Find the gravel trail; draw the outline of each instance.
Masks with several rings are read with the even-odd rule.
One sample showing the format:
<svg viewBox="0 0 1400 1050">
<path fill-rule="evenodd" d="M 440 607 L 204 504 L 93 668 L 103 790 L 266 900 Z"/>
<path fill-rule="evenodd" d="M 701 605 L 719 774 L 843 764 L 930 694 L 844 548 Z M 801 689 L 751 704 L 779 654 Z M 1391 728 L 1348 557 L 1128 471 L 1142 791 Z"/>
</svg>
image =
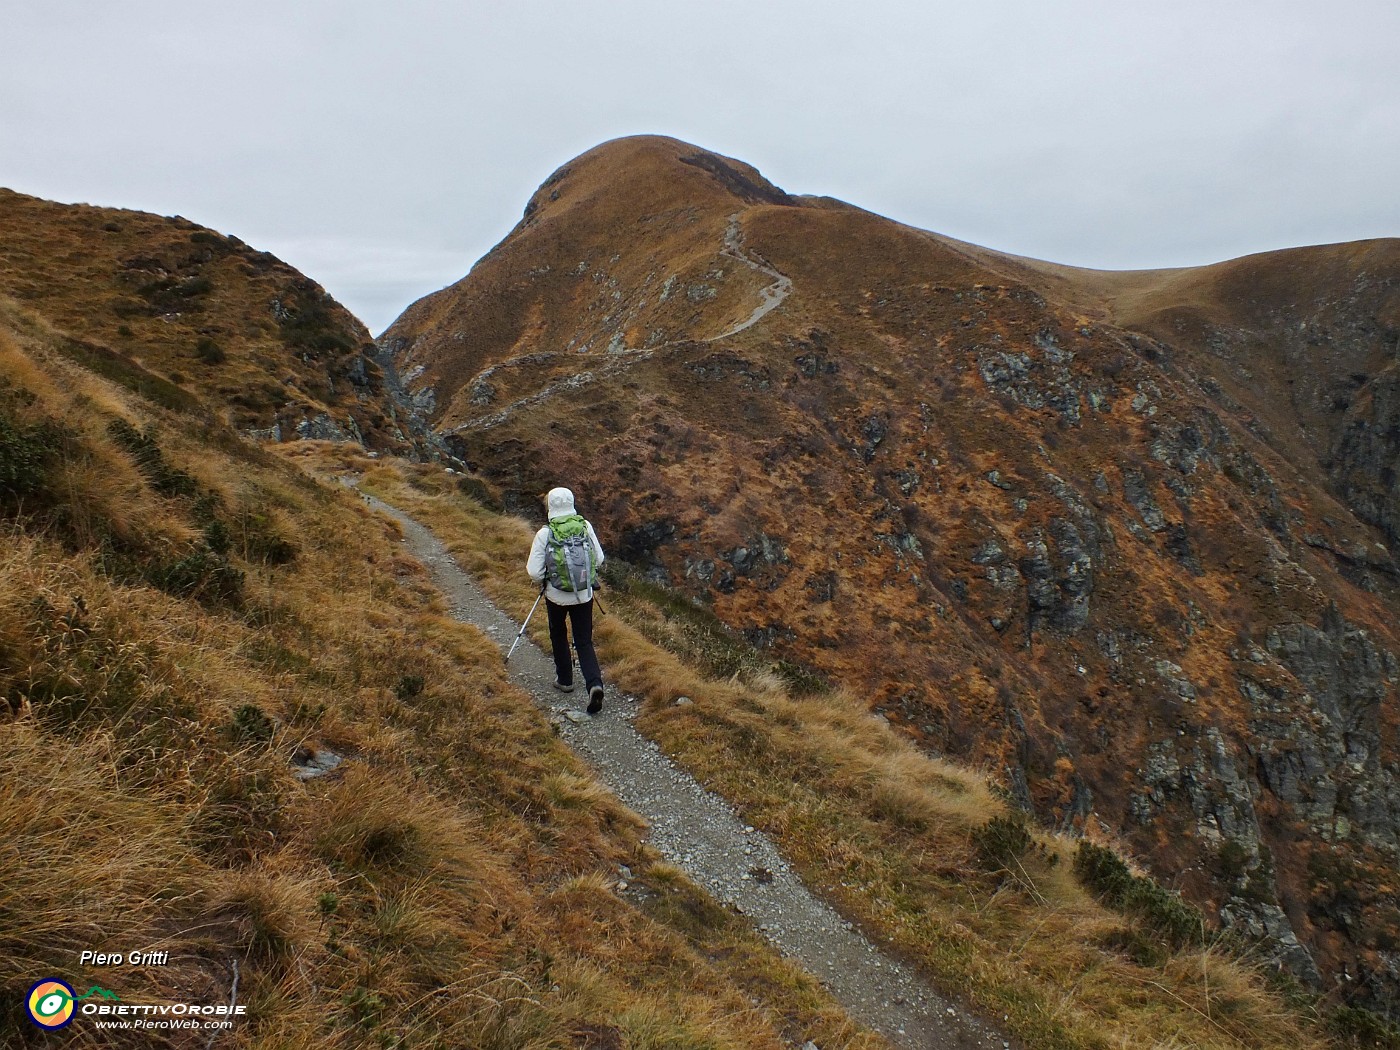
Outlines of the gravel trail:
<svg viewBox="0 0 1400 1050">
<path fill-rule="evenodd" d="M 780 305 L 793 289 L 792 280 L 763 260 L 753 257 L 744 249 L 740 218 L 741 213 L 736 213 L 729 218 L 721 254 L 734 259 L 772 278 L 773 283 L 760 290 L 760 303 L 745 321 L 705 341 L 712 342 L 729 338 L 751 327 Z"/>
<path fill-rule="evenodd" d="M 805 887 L 767 836 L 747 824 L 724 799 L 708 791 L 633 727 L 636 700 L 609 689 L 604 711 L 594 719 L 581 712 L 587 698 L 581 691 L 565 695 L 553 689 L 553 660 L 525 637 L 508 665 L 513 680 L 529 692 L 559 727 L 564 739 L 626 804 L 650 823 L 650 845 L 716 898 L 737 908 L 779 949 L 821 980 L 856 1020 L 872 1028 L 901 1050 L 1005 1050 L 1013 1044 L 989 1025 L 938 995 L 905 964 L 889 957 Z M 394 507 L 365 494 L 370 505 L 402 525 L 407 550 L 423 563 L 458 619 L 478 626 L 506 650 L 520 628 L 489 600 L 430 530 Z"/>
</svg>

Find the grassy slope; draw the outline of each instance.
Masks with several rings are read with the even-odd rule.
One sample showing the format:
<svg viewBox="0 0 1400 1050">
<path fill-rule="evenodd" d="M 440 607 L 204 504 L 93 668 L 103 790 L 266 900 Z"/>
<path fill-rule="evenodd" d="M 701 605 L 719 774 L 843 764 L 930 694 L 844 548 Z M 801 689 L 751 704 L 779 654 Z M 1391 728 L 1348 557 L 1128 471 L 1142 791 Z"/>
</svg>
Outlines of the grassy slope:
<svg viewBox="0 0 1400 1050">
<path fill-rule="evenodd" d="M 833 679 L 934 751 L 998 768 L 1049 824 L 1104 821 L 1211 915 L 1241 890 L 1230 855 L 1244 847 L 1255 899 L 1280 905 L 1326 975 L 1362 975 L 1329 988 L 1371 988 L 1369 973 L 1385 973 L 1395 925 L 1394 858 L 1356 834 L 1342 840 L 1275 796 L 1256 759 L 1314 716 L 1312 698 L 1281 661 L 1243 646 L 1278 624 L 1315 624 L 1330 603 L 1382 648 L 1397 652 L 1395 589 L 1372 530 L 1340 501 L 1303 434 L 1301 405 L 1336 405 L 1327 376 L 1357 377 L 1322 358 L 1348 345 L 1360 357 L 1380 341 L 1338 336 L 1394 315 L 1383 295 L 1397 242 L 1298 250 L 1191 271 L 1099 276 L 1004 258 L 830 202 L 799 207 L 759 205 L 681 159 L 695 148 L 652 138 L 610 144 L 572 161 L 534 195 L 531 215 L 460 283 L 411 307 L 389 331 L 436 391 L 440 423 L 462 460 L 512 508 L 570 477 L 631 558 L 654 563 L 725 620 Z M 763 278 L 719 252 L 734 214 L 746 249 L 791 277 L 794 292 L 760 324 L 734 338 L 702 343 L 755 305 Z M 1208 761 L 1217 733 L 1254 798 L 1242 838 L 1220 841 L 1204 799 L 1230 796 Z M 1300 292 L 1336 305 L 1313 350 L 1301 333 L 1294 363 L 1268 362 L 1262 348 L 1301 328 L 1291 305 Z M 1352 867 L 1357 919 L 1332 914 L 1321 872 Z M 1397 705 L 1377 703 L 1377 764 L 1393 764 Z M 1283 702 L 1282 717 L 1262 717 L 1246 684 L 1264 671 Z M 654 334 L 674 343 L 648 357 L 604 354 L 619 333 L 626 347 L 650 346 Z M 1207 321 L 1239 335 L 1218 358 L 1206 352 Z M 1200 700 L 1186 704 L 1161 669 L 1176 664 Z M 1171 755 L 1182 775 L 1149 780 L 1159 755 Z M 1194 302 L 1199 322 L 1177 334 L 1178 306 Z M 1380 505 L 1385 481 L 1351 479 Z M 1161 333 L 1173 350 L 1145 341 L 1130 329 Z M 1375 263 L 1372 290 L 1351 294 Z M 1351 390 L 1363 418 L 1370 394 Z M 1088 622 L 1055 621 L 1077 608 Z"/>
<path fill-rule="evenodd" d="M 228 1000 L 237 964 L 238 998 L 251 1014 L 225 1046 L 777 1047 L 811 1037 L 824 1047 L 873 1047 L 816 986 L 639 845 L 639 822 L 589 777 L 504 673 L 492 643 L 449 617 L 419 566 L 396 553 L 394 529 L 337 486 L 318 482 L 219 427 L 154 405 L 73 365 L 55 334 L 35 320 L 0 324 L 0 851 L 0 1045 L 44 1041 L 20 1014 L 24 988 L 46 974 L 113 988 L 126 1000 Z M 170 965 L 146 969 L 78 967 L 81 949 L 170 951 Z M 291 755 L 328 748 L 348 759 L 337 774 L 303 784 L 292 776 Z M 103 1037 L 79 1020 L 65 1038 L 70 1046 L 161 1045 L 150 1033 Z M 621 862 L 636 873 L 626 897 L 616 887 Z"/>
<path fill-rule="evenodd" d="M 597 634 L 610 681 L 645 701 L 639 723 L 695 774 L 740 804 L 747 817 L 776 836 L 804 876 L 879 940 L 914 961 L 940 985 L 971 1000 L 1036 1047 L 1314 1047 L 1328 1044 L 1324 1026 L 1300 1000 L 1289 1000 L 1248 963 L 1217 945 L 1177 947 L 1145 923 L 1099 905 L 1071 874 L 1074 852 L 1066 840 L 1039 834 L 1021 855 L 999 851 L 989 829 L 1009 811 L 976 773 L 924 755 L 878 720 L 863 716 L 846 697 L 800 693 L 711 619 L 680 599 L 629 580 L 603 596 L 611 615 L 601 620 Z M 451 478 L 434 470 L 358 460 L 349 451 L 301 448 L 290 452 L 366 472 L 364 486 L 427 521 L 502 606 L 523 618 L 534 595 L 520 568 L 530 529 L 523 521 L 494 515 L 456 492 Z"/>
<path fill-rule="evenodd" d="M 377 367 L 362 360 L 372 345 L 364 326 L 314 282 L 270 254 L 179 217 L 168 218 L 135 211 L 56 203 L 0 189 L 0 295 L 46 318 L 68 337 L 57 344 L 64 353 L 173 407 L 203 406 L 240 427 L 268 428 L 276 421 L 288 432 L 300 421 L 327 414 L 344 430 L 358 429 L 374 447 L 403 446 Z"/>
</svg>

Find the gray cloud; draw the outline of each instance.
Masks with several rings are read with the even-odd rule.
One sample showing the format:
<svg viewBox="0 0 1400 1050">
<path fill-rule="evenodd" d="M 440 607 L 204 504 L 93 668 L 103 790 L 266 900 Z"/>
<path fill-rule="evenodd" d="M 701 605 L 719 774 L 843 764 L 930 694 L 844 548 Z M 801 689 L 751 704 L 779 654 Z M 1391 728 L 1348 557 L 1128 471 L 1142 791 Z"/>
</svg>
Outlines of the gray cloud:
<svg viewBox="0 0 1400 1050">
<path fill-rule="evenodd" d="M 1011 252 L 1095 267 L 1183 266 L 1286 245 L 1400 234 L 1400 85 L 1390 52 L 1400 35 L 1400 8 L 1385 2 L 1045 3 L 1015 0 L 979 5 L 710 0 L 703 4 L 521 2 L 517 4 L 347 0 L 211 3 L 63 1 L 6 7 L 7 60 L 0 72 L 0 184 L 42 196 L 178 213 L 238 235 L 306 270 L 379 332 L 409 301 L 456 279 L 515 223 L 530 192 L 559 163 L 609 137 L 650 131 L 674 135 L 751 162 L 789 191 L 831 194 L 904 221 Z"/>
</svg>

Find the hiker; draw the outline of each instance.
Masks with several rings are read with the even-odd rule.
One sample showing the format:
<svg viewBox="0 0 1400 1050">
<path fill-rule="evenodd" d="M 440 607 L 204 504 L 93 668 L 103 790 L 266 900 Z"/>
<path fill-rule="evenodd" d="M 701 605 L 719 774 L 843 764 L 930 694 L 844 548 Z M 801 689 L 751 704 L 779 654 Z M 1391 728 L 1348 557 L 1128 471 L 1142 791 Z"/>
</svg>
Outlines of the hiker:
<svg viewBox="0 0 1400 1050">
<path fill-rule="evenodd" d="M 604 697 L 602 678 L 592 640 L 593 592 L 597 584 L 597 570 L 604 560 L 604 554 L 591 524 L 576 512 L 573 493 L 567 488 L 557 487 L 550 490 L 546 498 L 548 523 L 535 535 L 527 564 L 527 573 L 537 583 L 543 583 L 553 657 L 556 669 L 555 688 L 566 694 L 574 690 L 573 671 L 566 620 L 570 621 L 574 645 L 578 653 L 579 665 L 589 696 L 587 712 L 594 715 L 601 711 Z"/>
</svg>

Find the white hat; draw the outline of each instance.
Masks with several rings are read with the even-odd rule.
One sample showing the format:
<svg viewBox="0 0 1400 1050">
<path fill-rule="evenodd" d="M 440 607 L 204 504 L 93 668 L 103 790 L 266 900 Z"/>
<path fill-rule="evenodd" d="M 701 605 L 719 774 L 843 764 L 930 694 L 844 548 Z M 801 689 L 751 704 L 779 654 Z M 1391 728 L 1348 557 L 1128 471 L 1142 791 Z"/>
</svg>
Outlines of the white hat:
<svg viewBox="0 0 1400 1050">
<path fill-rule="evenodd" d="M 546 499 L 548 519 L 552 520 L 559 517 L 569 516 L 575 513 L 574 498 L 573 493 L 568 488 L 558 487 L 549 491 Z"/>
</svg>

